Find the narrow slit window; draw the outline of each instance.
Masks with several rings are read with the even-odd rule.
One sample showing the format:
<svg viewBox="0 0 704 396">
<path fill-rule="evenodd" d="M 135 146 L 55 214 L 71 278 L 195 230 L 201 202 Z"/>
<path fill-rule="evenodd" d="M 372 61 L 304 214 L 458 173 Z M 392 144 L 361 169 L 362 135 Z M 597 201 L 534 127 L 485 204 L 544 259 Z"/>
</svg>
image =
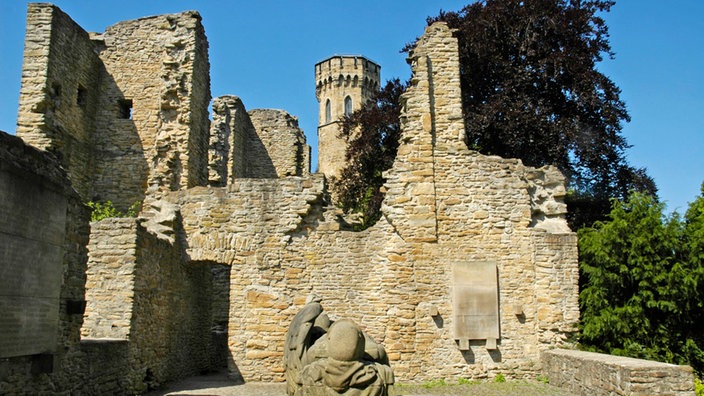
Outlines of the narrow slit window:
<svg viewBox="0 0 704 396">
<path fill-rule="evenodd" d="M 87 99 L 87 91 L 84 87 L 80 86 L 77 89 L 76 100 L 76 104 L 80 107 L 85 107 Z"/>
<path fill-rule="evenodd" d="M 346 96 L 344 102 L 344 112 L 345 116 L 350 116 L 352 113 L 352 100 L 350 96 Z"/>
<path fill-rule="evenodd" d="M 119 102 L 119 115 L 118 113 L 119 118 L 124 119 L 132 119 L 133 105 L 133 103 L 131 99 L 121 99 Z"/>
<path fill-rule="evenodd" d="M 328 99 L 326 100 L 325 109 L 325 123 L 330 123 L 331 121 L 332 116 L 331 115 L 331 104 L 330 99 Z"/>
<path fill-rule="evenodd" d="M 61 85 L 58 83 L 54 82 L 51 86 L 50 93 L 49 91 L 50 98 L 55 108 L 59 106 L 61 102 L 61 98 L 62 90 Z"/>
</svg>

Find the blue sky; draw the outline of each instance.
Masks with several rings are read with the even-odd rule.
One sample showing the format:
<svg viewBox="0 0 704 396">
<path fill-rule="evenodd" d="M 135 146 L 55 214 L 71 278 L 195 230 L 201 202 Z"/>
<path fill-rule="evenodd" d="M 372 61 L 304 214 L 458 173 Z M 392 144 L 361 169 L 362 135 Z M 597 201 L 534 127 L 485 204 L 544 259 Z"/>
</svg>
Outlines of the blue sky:
<svg viewBox="0 0 704 396">
<path fill-rule="evenodd" d="M 311 146 L 316 150 L 317 104 L 315 97 L 314 64 L 333 54 L 362 54 L 381 65 L 382 79 L 395 77 L 408 78 L 410 71 L 399 49 L 422 33 L 427 15 L 436 15 L 440 9 L 457 10 L 469 1 L 439 0 L 370 1 L 362 0 L 351 2 L 314 0 L 286 1 L 260 0 L 255 1 L 133 0 L 56 0 L 56 4 L 86 30 L 99 32 L 116 22 L 150 15 L 196 10 L 201 13 L 210 45 L 211 89 L 213 97 L 225 94 L 239 95 L 247 108 L 279 108 L 297 116 Z M 682 212 L 699 193 L 704 177 L 704 7 L 703 0 L 620 0 L 605 17 L 610 28 L 612 47 L 617 57 L 598 66 L 620 87 L 632 119 L 622 130 L 632 148 L 628 150 L 629 161 L 635 166 L 646 167 L 660 189 L 660 195 L 670 209 Z M 0 129 L 14 134 L 20 85 L 26 2 L 21 0 L 0 0 Z"/>
</svg>

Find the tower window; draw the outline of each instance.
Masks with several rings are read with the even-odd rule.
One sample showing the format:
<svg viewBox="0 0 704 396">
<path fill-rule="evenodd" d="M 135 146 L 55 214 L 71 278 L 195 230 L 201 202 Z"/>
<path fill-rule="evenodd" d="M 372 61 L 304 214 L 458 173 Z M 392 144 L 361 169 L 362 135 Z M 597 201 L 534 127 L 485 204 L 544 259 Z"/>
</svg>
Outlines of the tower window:
<svg viewBox="0 0 704 396">
<path fill-rule="evenodd" d="M 327 99 L 325 105 L 325 123 L 330 123 L 332 118 L 331 113 L 331 104 L 330 99 Z"/>
<path fill-rule="evenodd" d="M 132 113 L 133 103 L 131 99 L 122 99 L 118 101 L 119 109 L 118 117 L 122 119 L 132 119 Z"/>
<path fill-rule="evenodd" d="M 350 116 L 352 113 L 352 100 L 350 96 L 346 96 L 344 100 L 344 112 L 345 116 Z"/>
</svg>

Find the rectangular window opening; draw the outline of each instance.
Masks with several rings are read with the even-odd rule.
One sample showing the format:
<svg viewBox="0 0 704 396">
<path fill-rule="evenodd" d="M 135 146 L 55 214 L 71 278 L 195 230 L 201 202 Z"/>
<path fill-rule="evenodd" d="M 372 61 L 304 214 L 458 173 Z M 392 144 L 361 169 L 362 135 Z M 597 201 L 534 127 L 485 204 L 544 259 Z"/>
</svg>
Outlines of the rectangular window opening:
<svg viewBox="0 0 704 396">
<path fill-rule="evenodd" d="M 119 115 L 118 113 L 119 118 L 124 119 L 132 119 L 133 113 L 133 103 L 131 99 L 122 99 L 118 102 L 119 106 Z"/>
<path fill-rule="evenodd" d="M 77 88 L 76 103 L 79 107 L 85 107 L 87 99 L 87 91 L 84 87 L 80 86 Z"/>
</svg>

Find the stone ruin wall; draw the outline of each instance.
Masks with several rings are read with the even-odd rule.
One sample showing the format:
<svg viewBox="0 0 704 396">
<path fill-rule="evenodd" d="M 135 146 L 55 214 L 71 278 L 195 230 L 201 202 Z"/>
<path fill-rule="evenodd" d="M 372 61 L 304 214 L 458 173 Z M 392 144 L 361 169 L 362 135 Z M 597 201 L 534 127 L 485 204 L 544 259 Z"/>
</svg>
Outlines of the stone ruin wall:
<svg viewBox="0 0 704 396">
<path fill-rule="evenodd" d="M 102 89 L 103 95 L 102 112 L 97 118 L 106 124 L 98 126 L 101 141 L 96 142 L 98 147 L 104 147 L 104 169 L 99 168 L 98 191 L 119 188 L 124 180 L 132 175 L 134 170 L 127 166 L 114 167 L 115 156 L 131 155 L 135 158 L 126 158 L 119 162 L 127 164 L 145 164 L 148 173 L 139 179 L 139 185 L 125 190 L 145 192 L 148 183 L 150 195 L 160 191 L 172 190 L 206 184 L 206 164 L 203 159 L 207 150 L 208 123 L 207 106 L 210 99 L 207 51 L 207 43 L 199 15 L 195 12 L 158 16 L 119 23 L 106 29 L 104 33 L 96 38 L 104 43 L 100 55 L 109 77 Z M 132 100 L 132 120 L 118 117 L 120 101 L 125 99 Z M 111 169 L 122 174 L 110 175 Z"/>
<path fill-rule="evenodd" d="M 102 34 L 88 34 L 57 7 L 42 2 L 28 6 L 27 31 L 17 134 L 34 146 L 60 154 L 62 162 L 83 199 L 111 200 L 121 211 L 148 195 L 207 183 L 208 117 L 207 107 L 210 100 L 208 46 L 200 16 L 195 12 L 157 16 L 119 23 L 106 29 Z"/>
<path fill-rule="evenodd" d="M 310 148 L 306 143 L 304 132 L 299 127 L 297 118 L 282 110 L 270 109 L 255 109 L 248 112 L 255 129 L 257 137 L 262 141 L 265 151 L 263 158 L 269 157 L 276 172 L 276 177 L 280 178 L 290 176 L 302 176 L 310 173 Z"/>
<path fill-rule="evenodd" d="M 36 221 L 63 227 L 63 238 L 54 245 L 59 251 L 59 261 L 51 261 L 49 251 L 35 235 L 25 239 L 22 227 L 2 231 L 3 271 L 13 271 L 2 276 L 8 283 L 2 284 L 3 295 L 0 302 L 4 316 L 3 320 L 0 359 L 0 394 L 38 394 L 52 390 L 76 389 L 89 378 L 86 356 L 91 355 L 81 344 L 80 335 L 85 289 L 85 276 L 89 230 L 88 221 L 89 213 L 76 191 L 72 188 L 67 175 L 54 157 L 24 143 L 19 138 L 0 132 L 0 187 L 3 197 L 0 209 L 3 213 L 3 226 L 23 223 L 34 229 L 25 231 L 42 232 Z M 54 333 L 53 348 L 47 348 L 31 326 L 15 328 L 15 319 L 32 317 L 31 309 L 38 303 L 50 310 L 56 310 L 57 317 L 38 319 L 43 332 Z M 55 218 L 26 219 L 28 208 L 33 214 L 42 213 L 26 198 L 31 195 L 35 201 L 48 195 L 54 202 L 62 201 L 64 214 Z M 37 343 L 42 350 L 5 354 L 6 342 L 25 348 Z M 54 281 L 61 287 L 57 296 L 46 296 L 47 290 Z M 95 375 L 93 384 L 98 382 L 102 368 L 97 364 L 91 367 Z M 14 199 L 6 199 L 11 191 L 23 191 Z M 22 316 L 14 316 L 18 310 L 27 310 Z M 51 274 L 57 275 L 58 279 L 45 279 Z M 38 275 L 26 270 L 37 269 Z M 15 334 L 13 328 L 22 330 Z"/>
<path fill-rule="evenodd" d="M 29 3 L 27 13 L 27 24 L 22 78 L 16 135 L 35 147 L 60 155 L 61 163 L 68 172 L 75 188 L 84 197 L 90 197 L 92 193 L 93 142 L 94 116 L 97 109 L 98 94 L 94 87 L 99 87 L 102 76 L 100 62 L 94 51 L 94 46 L 86 32 L 58 8 L 45 4 Z M 82 98 L 78 99 L 80 89 Z"/>
<path fill-rule="evenodd" d="M 144 199 L 145 194 L 152 195 L 165 191 L 205 184 L 207 180 L 205 159 L 208 146 L 208 119 L 207 108 L 210 98 L 207 50 L 208 45 L 198 12 L 185 12 L 178 14 L 156 16 L 118 23 L 93 37 L 105 70 L 96 120 L 95 146 L 99 151 L 95 156 L 102 161 L 96 162 L 95 193 L 103 199 L 111 198 L 123 208 Z M 121 112 L 131 103 L 131 116 L 126 118 Z"/>
<path fill-rule="evenodd" d="M 128 342 L 127 369 L 122 374 L 127 390 L 138 393 L 166 382 L 215 368 L 211 361 L 214 348 L 211 338 L 213 280 L 211 274 L 212 266 L 206 263 L 185 263 L 181 256 L 182 249 L 177 239 L 161 231 L 176 228 L 175 212 L 164 214 L 161 206 L 146 209 L 141 218 L 111 218 L 91 223 L 91 237 L 87 269 L 86 298 L 88 302 L 81 333 L 85 340 L 97 338 L 121 339 Z"/>
<path fill-rule="evenodd" d="M 213 99 L 213 120 L 211 124 L 211 131 L 209 157 L 209 183 L 213 186 L 224 186 L 238 178 L 271 178 L 306 175 L 310 173 L 310 148 L 307 144 L 304 132 L 299 128 L 297 119 L 283 110 L 257 109 L 247 112 L 240 98 L 230 95 L 226 95 Z"/>
<path fill-rule="evenodd" d="M 352 317 L 386 347 L 398 380 L 418 382 L 440 378 L 480 378 L 500 372 L 512 377 L 532 376 L 539 368 L 540 351 L 566 343 L 578 322 L 576 237 L 564 224 L 563 177 L 553 168 L 535 169 L 523 166 L 520 161 L 486 156 L 467 150 L 463 142 L 456 41 L 444 24 L 430 26 L 414 54 L 414 87 L 406 94 L 403 142 L 394 168 L 388 172 L 383 217 L 377 225 L 363 232 L 343 231 L 334 211 L 324 205 L 324 180 L 321 175 L 266 180 L 236 179 L 225 188 L 197 188 L 173 193 L 166 199 L 180 207 L 187 243 L 186 253 L 191 260 L 214 262 L 232 266 L 230 284 L 229 350 L 231 374 L 252 381 L 283 380 L 283 340 L 288 325 L 311 291 L 323 297 L 323 305 L 332 318 Z M 452 265 L 488 260 L 497 263 L 501 334 L 496 350 L 487 349 L 484 341 L 470 341 L 469 349 L 461 351 L 452 335 Z M 542 226 L 550 218 L 550 227 Z"/>
<path fill-rule="evenodd" d="M 576 236 L 563 227 L 563 179 L 553 168 L 531 169 L 517 161 L 485 156 L 467 150 L 461 138 L 463 131 L 455 39 L 444 25 L 430 26 L 413 55 L 414 85 L 405 96 L 404 141 L 393 169 L 388 172 L 383 217 L 377 225 L 363 232 L 349 232 L 326 204 L 325 178 L 305 172 L 279 179 L 293 169 L 290 153 L 267 151 L 265 129 L 278 130 L 277 137 L 290 136 L 286 147 L 305 147 L 288 115 L 249 114 L 236 96 L 215 99 L 209 149 L 204 141 L 203 116 L 207 108 L 207 45 L 197 13 L 183 13 L 119 23 L 86 43 L 101 49 L 100 59 L 89 58 L 100 70 L 101 92 L 96 99 L 93 136 L 85 137 L 84 146 L 99 144 L 100 151 L 77 150 L 93 159 L 96 172 L 86 175 L 88 194 L 114 200 L 121 209 L 146 195 L 151 198 L 139 222 L 109 221 L 93 225 L 84 336 L 115 336 L 123 341 L 100 342 L 86 338 L 77 348 L 74 371 L 95 389 L 129 389 L 136 391 L 203 366 L 207 360 L 209 313 L 222 325 L 223 295 L 228 295 L 228 341 L 230 374 L 250 380 L 283 380 L 283 340 L 289 323 L 310 292 L 319 294 L 331 318 L 352 317 L 385 346 L 400 381 L 417 382 L 440 378 L 480 378 L 500 372 L 517 377 L 536 374 L 540 351 L 563 344 L 578 321 Z M 497 263 L 501 335 L 496 349 L 488 350 L 483 341 L 471 341 L 468 349 L 461 351 L 451 333 L 452 323 L 451 273 L 454 264 L 488 260 Z M 23 81 L 22 109 L 30 108 L 17 131 L 33 143 L 64 154 L 71 131 L 87 129 L 68 120 L 60 129 L 52 112 L 36 104 L 47 98 L 51 79 L 36 75 L 43 88 L 31 93 L 34 81 Z M 32 5 L 27 21 L 49 14 L 61 20 L 63 14 L 54 6 Z M 42 70 L 44 43 L 25 55 L 25 66 Z M 114 119 L 121 99 L 132 98 L 132 119 Z M 125 264 L 114 278 L 90 276 L 106 273 L 117 251 Z M 125 309 L 109 299 L 111 287 L 124 288 Z M 172 217 L 159 224 L 159 207 L 167 201 L 174 205 Z M 246 168 L 253 159 L 272 162 L 266 173 Z M 133 77 L 126 66 L 139 63 L 151 78 Z M 210 281 L 210 273 L 229 273 L 229 285 Z M 64 162 L 73 180 L 81 180 L 81 167 Z M 112 158 L 115 171 L 101 170 L 98 157 Z M 295 169 L 303 169 L 310 160 L 296 154 Z M 72 340 L 77 343 L 80 320 L 74 319 Z M 229 271 L 211 272 L 212 265 L 232 267 Z M 158 37 L 165 46 L 152 45 L 146 37 Z M 257 141 L 266 156 L 254 156 Z M 138 182 L 122 184 L 127 173 Z M 111 186 L 126 186 L 123 193 L 111 190 Z M 207 171 L 212 187 L 204 187 Z M 164 295 L 150 292 L 158 285 Z M 144 94 L 135 89 L 145 83 Z M 123 161 L 135 167 L 122 169 Z"/>
</svg>

